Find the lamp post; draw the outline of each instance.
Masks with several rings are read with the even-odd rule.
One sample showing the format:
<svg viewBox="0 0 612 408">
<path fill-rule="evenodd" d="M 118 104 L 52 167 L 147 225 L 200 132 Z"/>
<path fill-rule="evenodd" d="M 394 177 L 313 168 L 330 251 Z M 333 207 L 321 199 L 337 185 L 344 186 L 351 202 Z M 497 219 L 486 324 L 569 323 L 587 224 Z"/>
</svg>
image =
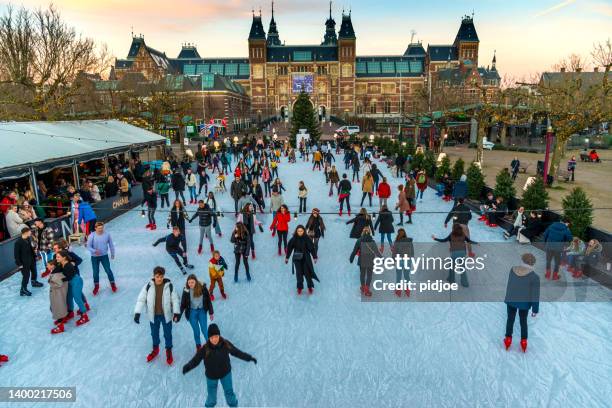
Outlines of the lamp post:
<svg viewBox="0 0 612 408">
<path fill-rule="evenodd" d="M 548 185 L 548 175 L 550 155 L 550 151 L 552 146 L 553 132 L 552 126 L 548 126 L 546 136 L 546 145 L 544 165 L 543 172 L 543 180 L 545 185 Z"/>
<path fill-rule="evenodd" d="M 233 141 L 236 146 L 237 146 L 238 142 L 238 140 L 239 140 L 237 136 L 234 136 Z"/>
<path fill-rule="evenodd" d="M 589 146 L 589 142 L 590 142 L 589 138 L 585 138 L 584 140 L 585 144 L 585 149 L 588 150 Z"/>
</svg>

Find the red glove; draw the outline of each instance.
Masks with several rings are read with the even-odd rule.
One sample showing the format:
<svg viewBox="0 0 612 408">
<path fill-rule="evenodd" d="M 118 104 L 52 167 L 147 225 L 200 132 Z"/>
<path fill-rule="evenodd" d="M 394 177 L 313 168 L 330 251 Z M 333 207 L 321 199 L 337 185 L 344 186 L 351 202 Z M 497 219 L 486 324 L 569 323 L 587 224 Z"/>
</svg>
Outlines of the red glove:
<svg viewBox="0 0 612 408">
<path fill-rule="evenodd" d="M 272 229 L 271 227 L 272 233 L 272 237 L 274 237 L 276 232 L 276 229 Z"/>
</svg>

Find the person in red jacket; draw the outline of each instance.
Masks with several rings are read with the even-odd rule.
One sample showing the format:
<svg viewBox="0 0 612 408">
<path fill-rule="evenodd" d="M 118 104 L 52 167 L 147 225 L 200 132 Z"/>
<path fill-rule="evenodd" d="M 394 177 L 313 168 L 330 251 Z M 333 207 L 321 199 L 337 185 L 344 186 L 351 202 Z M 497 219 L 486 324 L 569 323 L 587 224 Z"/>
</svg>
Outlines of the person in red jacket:
<svg viewBox="0 0 612 408">
<path fill-rule="evenodd" d="M 381 210 L 383 206 L 387 206 L 387 199 L 390 197 L 391 193 L 391 188 L 387 181 L 386 177 L 383 177 L 382 182 L 378 185 L 377 194 L 379 198 L 379 207 Z"/>
<path fill-rule="evenodd" d="M 6 355 L 4 355 L 0 354 L 0 367 L 2 362 L 3 363 L 4 363 L 9 361 L 9 357 Z"/>
<path fill-rule="evenodd" d="M 17 196 L 15 192 L 11 190 L 0 202 L 0 241 L 10 238 L 8 232 L 6 225 L 6 215 L 9 210 L 11 206 L 17 204 Z"/>
<path fill-rule="evenodd" d="M 291 219 L 291 215 L 287 206 L 283 204 L 279 210 L 276 214 L 270 227 L 273 236 L 278 232 L 278 255 L 281 256 L 281 243 L 283 243 L 285 255 L 287 252 L 287 239 L 289 227 L 289 223 Z"/>
<path fill-rule="evenodd" d="M 417 174 L 415 178 L 416 180 L 416 185 L 418 190 L 417 193 L 415 200 L 420 198 L 420 201 L 422 201 L 424 192 L 427 188 L 427 176 L 425 172 L 426 171 L 420 170 Z"/>
</svg>

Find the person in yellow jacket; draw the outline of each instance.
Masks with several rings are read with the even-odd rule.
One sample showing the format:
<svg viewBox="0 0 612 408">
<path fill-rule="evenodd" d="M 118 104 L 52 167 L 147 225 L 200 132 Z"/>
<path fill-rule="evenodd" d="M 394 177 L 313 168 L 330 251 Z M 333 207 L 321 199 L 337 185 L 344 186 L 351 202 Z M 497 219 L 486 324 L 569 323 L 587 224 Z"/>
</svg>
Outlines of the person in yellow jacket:
<svg viewBox="0 0 612 408">
<path fill-rule="evenodd" d="M 129 182 L 125 176 L 121 173 L 119 173 L 118 176 L 119 180 L 119 184 L 120 196 L 123 197 L 128 197 L 131 195 L 130 192 L 130 186 Z"/>
<path fill-rule="evenodd" d="M 226 299 L 227 297 L 224 290 L 223 277 L 225 272 L 228 268 L 226 261 L 221 256 L 219 251 L 215 250 L 211 259 L 210 259 L 208 264 L 210 280 L 211 281 L 209 289 L 211 301 L 214 301 L 214 296 L 213 292 L 216 284 L 218 284 L 221 295 L 223 299 Z"/>
<path fill-rule="evenodd" d="M 278 174 L 278 162 L 273 160 L 270 163 L 271 174 L 271 178 L 279 177 Z"/>
<path fill-rule="evenodd" d="M 313 172 L 317 166 L 320 172 L 322 169 L 322 162 L 323 158 L 321 152 L 318 150 L 316 150 L 313 155 Z"/>
<path fill-rule="evenodd" d="M 369 199 L 369 206 L 372 206 L 372 198 L 373 194 L 374 180 L 372 175 L 368 170 L 362 180 L 362 191 L 363 193 L 360 206 L 363 206 L 363 203 L 366 197 L 367 195 Z"/>
</svg>

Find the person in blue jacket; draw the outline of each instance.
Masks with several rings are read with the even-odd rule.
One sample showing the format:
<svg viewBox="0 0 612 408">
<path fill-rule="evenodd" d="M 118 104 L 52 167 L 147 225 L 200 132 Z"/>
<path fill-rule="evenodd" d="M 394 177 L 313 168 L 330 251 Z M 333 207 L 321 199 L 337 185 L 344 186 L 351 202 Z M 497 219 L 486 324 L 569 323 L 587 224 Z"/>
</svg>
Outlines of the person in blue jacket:
<svg viewBox="0 0 612 408">
<path fill-rule="evenodd" d="M 524 253 L 521 258 L 523 265 L 512 267 L 510 271 L 507 286 L 505 301 L 507 308 L 507 313 L 506 332 L 504 342 L 507 351 L 512 343 L 513 328 L 517 312 L 518 310 L 521 332 L 521 347 L 524 353 L 527 347 L 528 329 L 527 317 L 530 309 L 532 310 L 532 317 L 535 317 L 539 311 L 540 283 L 539 277 L 533 270 L 536 260 L 535 256 L 530 253 Z"/>
<path fill-rule="evenodd" d="M 454 206 L 456 206 L 459 199 L 463 199 L 467 198 L 468 187 L 467 184 L 467 177 L 464 173 L 460 178 L 454 185 L 452 195 L 454 199 Z"/>
<path fill-rule="evenodd" d="M 545 231 L 543 237 L 545 243 L 546 261 L 546 266 L 545 279 L 551 279 L 551 264 L 554 259 L 554 266 L 552 278 L 554 280 L 559 280 L 559 270 L 562 251 L 573 238 L 573 236 L 569 228 L 569 221 L 566 219 L 552 223 Z"/>
</svg>

